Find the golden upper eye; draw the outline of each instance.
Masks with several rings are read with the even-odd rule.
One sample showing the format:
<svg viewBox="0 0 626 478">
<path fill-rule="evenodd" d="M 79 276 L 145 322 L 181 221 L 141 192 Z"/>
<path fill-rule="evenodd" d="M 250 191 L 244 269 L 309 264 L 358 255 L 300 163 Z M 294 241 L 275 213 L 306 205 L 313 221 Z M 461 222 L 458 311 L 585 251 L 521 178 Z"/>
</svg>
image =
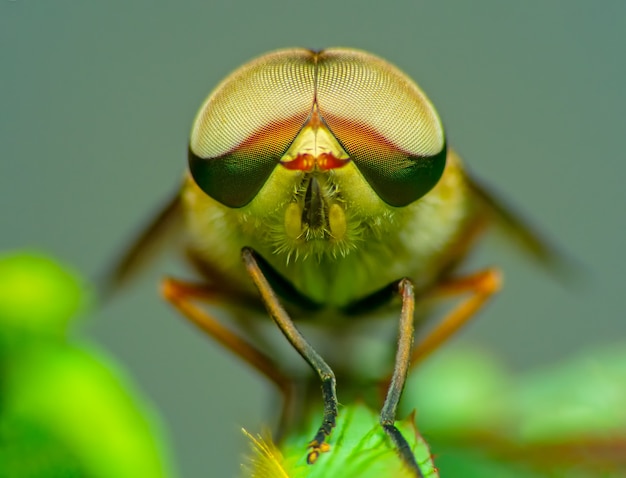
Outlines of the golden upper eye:
<svg viewBox="0 0 626 478">
<path fill-rule="evenodd" d="M 441 123 L 433 106 L 417 86 L 398 69 L 379 58 L 364 52 L 348 49 L 331 49 L 317 52 L 301 49 L 290 49 L 267 54 L 241 67 L 224 80 L 208 98 L 198 113 L 192 130 L 189 152 L 190 170 L 196 182 L 210 196 L 230 207 L 241 207 L 253 199 L 296 137 L 315 111 L 380 198 L 394 206 L 403 206 L 419 198 L 436 184 L 445 166 L 445 138 Z"/>
<path fill-rule="evenodd" d="M 434 107 L 414 82 L 398 69 L 381 59 L 365 52 L 346 49 L 332 49 L 319 53 L 317 81 L 317 99 L 322 116 L 344 145 L 351 145 L 351 149 L 362 151 L 366 156 L 371 145 L 363 144 L 363 137 L 358 134 L 368 131 L 380 137 L 396 148 L 414 156 L 432 156 L 440 152 L 444 145 L 443 129 Z"/>
</svg>

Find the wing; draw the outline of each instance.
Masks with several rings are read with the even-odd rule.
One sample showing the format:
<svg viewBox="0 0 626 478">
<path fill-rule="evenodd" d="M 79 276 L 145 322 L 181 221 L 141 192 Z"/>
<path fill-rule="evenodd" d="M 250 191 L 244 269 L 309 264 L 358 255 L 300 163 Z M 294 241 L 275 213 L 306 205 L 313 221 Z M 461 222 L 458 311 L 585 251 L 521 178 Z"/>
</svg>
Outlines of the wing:
<svg viewBox="0 0 626 478">
<path fill-rule="evenodd" d="M 477 180 L 465 173 L 467 185 L 474 200 L 478 205 L 489 217 L 492 223 L 503 232 L 526 254 L 531 257 L 547 270 L 568 283 L 580 275 L 580 267 L 569 257 L 565 255 L 549 241 L 538 233 L 524 218 L 506 204 L 491 191 Z"/>
<path fill-rule="evenodd" d="M 184 231 L 183 214 L 180 192 L 178 189 L 140 232 L 136 237 L 110 266 L 99 282 L 99 296 L 101 300 L 105 300 L 120 289 L 126 283 L 132 279 L 154 259 L 160 255 L 182 236 Z"/>
</svg>

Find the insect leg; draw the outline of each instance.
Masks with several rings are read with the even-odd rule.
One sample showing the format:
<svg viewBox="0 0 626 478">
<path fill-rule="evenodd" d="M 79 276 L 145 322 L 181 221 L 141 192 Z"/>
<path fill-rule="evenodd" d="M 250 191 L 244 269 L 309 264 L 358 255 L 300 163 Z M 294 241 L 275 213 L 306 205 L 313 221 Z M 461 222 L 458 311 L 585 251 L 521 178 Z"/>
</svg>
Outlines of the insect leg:
<svg viewBox="0 0 626 478">
<path fill-rule="evenodd" d="M 396 417 L 396 411 L 405 383 L 409 367 L 414 334 L 414 319 L 415 297 L 413 284 L 409 279 L 403 278 L 397 284 L 397 289 L 402 298 L 402 306 L 399 327 L 398 344 L 393 373 L 380 416 L 380 422 L 384 430 L 394 443 L 402 459 L 415 473 L 418 478 L 423 476 L 408 443 L 394 424 Z"/>
<path fill-rule="evenodd" d="M 259 266 L 252 249 L 244 248 L 241 252 L 247 271 L 258 289 L 269 314 L 278 326 L 283 334 L 296 350 L 321 378 L 324 404 L 324 412 L 322 424 L 315 436 L 308 446 L 310 450 L 307 456 L 307 462 L 312 465 L 322 452 L 328 451 L 330 447 L 325 441 L 335 426 L 338 413 L 338 403 L 336 395 L 336 383 L 335 376 L 332 370 L 319 354 L 311 346 L 297 329 L 276 295 Z"/>
<path fill-rule="evenodd" d="M 427 295 L 433 298 L 453 296 L 469 292 L 473 294 L 453 308 L 442 321 L 421 341 L 414 347 L 410 362 L 411 368 L 430 354 L 453 335 L 474 316 L 501 287 L 502 281 L 500 271 L 495 268 L 490 268 L 464 277 L 449 279 L 435 286 Z"/>
<path fill-rule="evenodd" d="M 170 278 L 162 280 L 161 291 L 164 298 L 174 306 L 181 314 L 213 339 L 257 370 L 275 384 L 281 391 L 286 403 L 289 404 L 292 393 L 292 381 L 280 371 L 280 369 L 272 359 L 245 340 L 223 325 L 193 301 L 217 302 L 223 300 L 224 292 L 214 290 L 208 285 L 196 285 Z"/>
</svg>

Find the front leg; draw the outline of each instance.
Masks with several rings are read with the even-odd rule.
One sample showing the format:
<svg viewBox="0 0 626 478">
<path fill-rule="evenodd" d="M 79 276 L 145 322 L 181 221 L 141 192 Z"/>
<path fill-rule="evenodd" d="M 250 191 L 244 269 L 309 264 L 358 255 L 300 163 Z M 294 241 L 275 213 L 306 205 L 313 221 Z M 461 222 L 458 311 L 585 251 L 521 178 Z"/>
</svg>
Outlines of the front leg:
<svg viewBox="0 0 626 478">
<path fill-rule="evenodd" d="M 402 305 L 399 326 L 398 343 L 392 376 L 384 403 L 381 411 L 380 422 L 383 428 L 395 445 L 398 452 L 405 463 L 415 474 L 419 478 L 423 477 L 414 455 L 407 441 L 394 424 L 396 420 L 396 412 L 406 380 L 409 368 L 414 335 L 414 314 L 415 302 L 414 285 L 409 279 L 405 278 L 395 283 L 395 288 L 402 298 Z"/>
<path fill-rule="evenodd" d="M 312 441 L 308 445 L 310 449 L 306 460 L 310 464 L 314 464 L 320 454 L 329 450 L 330 446 L 325 441 L 335 426 L 338 413 L 338 403 L 336 393 L 336 382 L 334 372 L 323 359 L 306 340 L 299 331 L 283 307 L 256 260 L 254 250 L 245 247 L 242 251 L 242 257 L 247 271 L 260 293 L 263 302 L 268 312 L 283 334 L 296 350 L 318 375 L 322 383 L 322 390 L 324 405 L 323 421 Z"/>
</svg>

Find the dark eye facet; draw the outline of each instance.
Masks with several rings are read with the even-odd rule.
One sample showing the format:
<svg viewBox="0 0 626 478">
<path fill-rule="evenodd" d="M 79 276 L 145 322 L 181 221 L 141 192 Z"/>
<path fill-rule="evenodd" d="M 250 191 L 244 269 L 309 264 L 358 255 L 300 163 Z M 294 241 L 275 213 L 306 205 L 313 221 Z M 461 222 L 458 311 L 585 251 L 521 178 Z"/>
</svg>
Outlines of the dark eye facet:
<svg viewBox="0 0 626 478">
<path fill-rule="evenodd" d="M 229 207 L 242 207 L 251 201 L 262 187 L 309 116 L 314 100 L 314 81 L 315 67 L 312 52 L 302 49 L 280 51 L 263 56 L 241 67 L 224 80 L 207 99 L 196 116 L 189 144 L 189 164 L 191 175 L 201 189 L 211 197 Z"/>
<path fill-rule="evenodd" d="M 411 203 L 425 195 L 437 184 L 443 173 L 446 162 L 446 149 L 445 144 L 441 152 L 429 157 L 404 155 L 396 152 L 394 156 L 380 157 L 370 157 L 360 161 L 355 161 L 364 177 L 380 198 L 391 206 L 402 207 Z"/>
<path fill-rule="evenodd" d="M 217 201 L 231 208 L 243 207 L 253 199 L 267 180 L 277 163 L 276 159 L 268 156 L 251 156 L 239 151 L 228 153 L 223 156 L 209 159 L 199 157 L 189 148 L 188 158 L 190 171 L 195 181 L 204 192 Z"/>
</svg>

